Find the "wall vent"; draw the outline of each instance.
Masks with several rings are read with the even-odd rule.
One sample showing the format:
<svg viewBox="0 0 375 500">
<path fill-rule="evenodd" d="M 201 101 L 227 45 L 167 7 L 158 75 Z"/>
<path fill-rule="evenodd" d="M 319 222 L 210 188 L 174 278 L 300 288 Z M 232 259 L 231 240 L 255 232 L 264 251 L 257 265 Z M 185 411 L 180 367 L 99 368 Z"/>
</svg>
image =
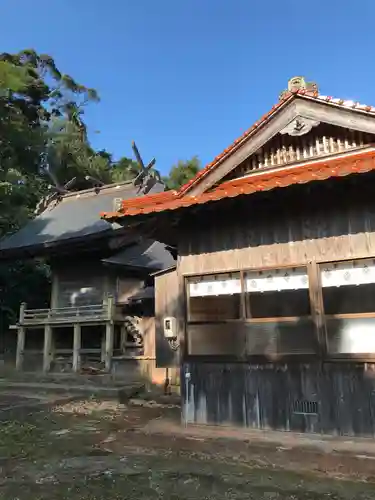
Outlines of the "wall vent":
<svg viewBox="0 0 375 500">
<path fill-rule="evenodd" d="M 305 415 L 317 415 L 318 413 L 318 402 L 314 401 L 302 400 L 296 400 L 293 404 L 293 412 L 294 414 Z"/>
</svg>

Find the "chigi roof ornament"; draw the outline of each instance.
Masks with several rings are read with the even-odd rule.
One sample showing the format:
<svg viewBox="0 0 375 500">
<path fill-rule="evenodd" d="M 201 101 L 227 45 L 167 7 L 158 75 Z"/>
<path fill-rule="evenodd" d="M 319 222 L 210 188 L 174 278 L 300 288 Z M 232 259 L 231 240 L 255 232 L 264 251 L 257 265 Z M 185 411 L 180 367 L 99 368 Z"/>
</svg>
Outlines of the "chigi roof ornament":
<svg viewBox="0 0 375 500">
<path fill-rule="evenodd" d="M 317 84 L 314 82 L 307 82 L 303 76 L 295 76 L 288 81 L 288 88 L 282 92 L 279 97 L 280 100 L 290 93 L 295 92 L 301 90 L 305 90 L 307 94 L 310 93 L 316 95 L 319 93 Z"/>
<path fill-rule="evenodd" d="M 138 186 L 138 192 L 141 192 L 143 194 L 147 194 L 157 182 L 163 183 L 158 171 L 153 169 L 156 162 L 155 158 L 152 159 L 146 167 L 144 163 L 137 147 L 134 141 L 132 143 L 132 148 L 136 157 L 137 162 L 140 168 L 140 172 L 133 181 L 134 186 Z"/>
</svg>

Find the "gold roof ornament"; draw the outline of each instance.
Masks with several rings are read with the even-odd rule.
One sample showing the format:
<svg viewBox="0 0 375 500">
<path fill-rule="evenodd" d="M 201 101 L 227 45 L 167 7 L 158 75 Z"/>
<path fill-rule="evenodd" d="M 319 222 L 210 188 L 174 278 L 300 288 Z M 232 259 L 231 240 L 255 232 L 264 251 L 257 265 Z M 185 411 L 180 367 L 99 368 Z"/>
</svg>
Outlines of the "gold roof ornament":
<svg viewBox="0 0 375 500">
<path fill-rule="evenodd" d="M 280 100 L 284 98 L 288 93 L 295 92 L 299 90 L 304 90 L 308 93 L 312 93 L 317 94 L 318 92 L 318 85 L 314 82 L 307 82 L 303 76 L 295 76 L 288 81 L 288 87 L 286 90 L 282 91 L 279 97 Z"/>
</svg>

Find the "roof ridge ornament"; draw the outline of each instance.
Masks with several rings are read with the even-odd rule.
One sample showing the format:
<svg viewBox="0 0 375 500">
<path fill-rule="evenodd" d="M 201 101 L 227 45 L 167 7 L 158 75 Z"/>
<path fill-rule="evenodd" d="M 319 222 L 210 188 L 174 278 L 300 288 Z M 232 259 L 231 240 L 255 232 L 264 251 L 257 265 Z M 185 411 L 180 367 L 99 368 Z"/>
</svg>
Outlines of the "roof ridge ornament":
<svg viewBox="0 0 375 500">
<path fill-rule="evenodd" d="M 137 162 L 140 168 L 140 172 L 133 181 L 134 186 L 138 186 L 138 193 L 147 194 L 157 182 L 162 183 L 162 180 L 159 172 L 153 169 L 157 159 L 153 158 L 146 167 L 144 163 L 137 147 L 133 140 L 132 146 Z"/>
<path fill-rule="evenodd" d="M 34 215 L 37 216 L 41 214 L 48 209 L 51 210 L 57 206 L 61 201 L 64 195 L 70 193 L 69 189 L 76 183 L 77 179 L 75 176 L 63 185 L 60 184 L 51 168 L 48 166 L 43 169 L 43 172 L 49 176 L 53 183 L 48 186 L 49 193 L 48 193 L 38 202 L 34 211 Z"/>
<path fill-rule="evenodd" d="M 317 84 L 314 82 L 306 81 L 303 76 L 296 76 L 289 79 L 288 84 L 288 88 L 280 93 L 279 97 L 280 101 L 289 95 L 298 91 L 303 91 L 307 94 L 318 95 L 319 91 Z"/>
</svg>

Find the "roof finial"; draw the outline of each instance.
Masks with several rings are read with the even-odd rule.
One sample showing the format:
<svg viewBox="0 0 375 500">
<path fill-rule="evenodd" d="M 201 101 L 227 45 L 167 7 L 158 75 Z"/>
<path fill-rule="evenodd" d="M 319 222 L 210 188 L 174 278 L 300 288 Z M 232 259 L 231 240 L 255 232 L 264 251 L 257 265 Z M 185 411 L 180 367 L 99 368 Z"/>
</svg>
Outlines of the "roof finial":
<svg viewBox="0 0 375 500">
<path fill-rule="evenodd" d="M 279 96 L 280 100 L 282 99 L 291 93 L 296 92 L 300 90 L 304 90 L 306 94 L 312 94 L 316 95 L 318 92 L 318 85 L 314 82 L 307 82 L 303 76 L 295 76 L 288 81 L 288 89 L 283 91 Z"/>
</svg>

